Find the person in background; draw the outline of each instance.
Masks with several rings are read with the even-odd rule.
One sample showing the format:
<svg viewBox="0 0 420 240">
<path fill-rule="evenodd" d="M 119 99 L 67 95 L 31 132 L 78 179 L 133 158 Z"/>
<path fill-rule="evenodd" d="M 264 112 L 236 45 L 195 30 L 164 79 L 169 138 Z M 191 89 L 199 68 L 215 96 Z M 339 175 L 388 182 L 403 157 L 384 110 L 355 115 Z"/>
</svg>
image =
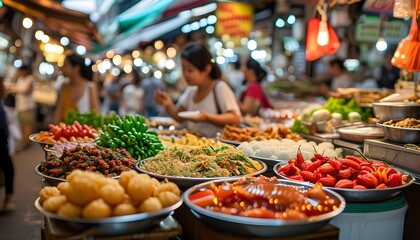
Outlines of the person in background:
<svg viewBox="0 0 420 240">
<path fill-rule="evenodd" d="M 391 61 L 393 56 L 394 51 L 390 51 L 385 54 L 384 62 L 380 70 L 379 87 L 381 88 L 394 89 L 394 87 L 400 77 L 400 69 L 392 65 Z"/>
<path fill-rule="evenodd" d="M 154 117 L 159 115 L 160 114 L 159 105 L 155 99 L 155 95 L 158 90 L 162 90 L 161 91 L 165 89 L 163 84 L 160 79 L 154 77 L 152 74 L 147 77 L 141 82 L 141 88 L 143 89 L 144 93 L 143 99 L 144 105 L 144 112 L 146 117 Z"/>
<path fill-rule="evenodd" d="M 376 80 L 373 76 L 372 72 L 367 62 L 363 61 L 360 62 L 360 67 L 358 73 L 358 77 L 357 82 L 355 85 L 356 88 L 365 89 L 373 89 L 378 88 L 378 84 Z"/>
<path fill-rule="evenodd" d="M 232 88 L 234 92 L 236 97 L 238 97 L 241 95 L 242 91 L 243 84 L 244 78 L 244 74 L 242 70 L 241 72 L 241 64 L 239 60 L 237 61 L 232 63 L 232 68 L 227 74 L 227 76 L 229 80 L 230 85 Z"/>
<path fill-rule="evenodd" d="M 143 114 L 143 100 L 144 92 L 140 85 L 142 79 L 136 71 L 132 71 L 132 78 L 127 85 L 123 88 L 121 101 L 119 109 L 119 115 L 122 117 L 126 115 L 127 114 L 135 115 L 136 114 Z"/>
<path fill-rule="evenodd" d="M 340 59 L 334 59 L 329 62 L 329 71 L 332 77 L 331 85 L 330 87 L 330 91 L 336 92 L 339 88 L 349 88 L 354 86 L 354 84 L 353 80 L 347 72 L 344 66 L 344 61 Z"/>
<path fill-rule="evenodd" d="M 58 97 L 54 116 L 55 124 L 66 118 L 69 112 L 73 110 L 82 113 L 90 112 L 92 109 L 99 113 L 99 99 L 97 90 L 95 85 L 92 81 L 93 74 L 91 66 L 86 65 L 84 59 L 78 55 L 73 53 L 66 56 L 63 67 L 61 69 L 64 76 L 69 78 L 69 83 L 63 84 L 57 95 Z"/>
<path fill-rule="evenodd" d="M 125 73 L 121 73 L 111 81 L 111 83 L 105 86 L 105 98 L 106 98 L 109 105 L 108 104 L 108 109 L 106 109 L 106 113 L 108 113 L 111 111 L 118 113 L 119 111 L 120 100 L 122 92 L 122 88 L 121 81 L 124 77 Z"/>
<path fill-rule="evenodd" d="M 197 131 L 207 137 L 215 137 L 218 132 L 222 132 L 224 126 L 231 124 L 239 124 L 240 120 L 240 110 L 235 100 L 234 93 L 226 82 L 218 80 L 221 78 L 221 71 L 215 62 L 210 53 L 204 45 L 197 43 L 191 43 L 186 45 L 181 54 L 182 72 L 189 86 L 188 86 L 180 97 L 176 105 L 173 102 L 170 96 L 165 92 L 158 90 L 155 97 L 157 102 L 163 106 L 171 117 L 178 121 L 187 121 L 186 125 L 189 130 Z M 196 113 L 189 116 L 181 117 L 177 114 L 183 111 L 193 111 Z"/>
<path fill-rule="evenodd" d="M 8 132 L 9 134 L 8 127 L 9 129 L 6 113 L 3 107 L 3 100 L 6 95 L 6 91 L 4 85 L 3 79 L 4 78 L 0 77 L 0 157 L 1 155 L 0 162 L 0 168 L 3 170 L 5 183 L 5 198 L 2 206 L 1 207 L 0 211 L 10 211 L 14 209 L 13 197 L 14 189 L 14 168 L 12 160 L 9 154 L 8 145 Z"/>
<path fill-rule="evenodd" d="M 266 77 L 267 73 L 261 66 L 257 61 L 250 57 L 242 68 L 245 78 L 246 83 L 244 89 L 244 91 L 238 101 L 239 106 L 243 115 L 250 115 L 254 116 L 258 115 L 261 108 L 265 109 L 272 108 L 272 106 L 265 95 L 262 88 L 260 84 L 262 80 Z"/>
<path fill-rule="evenodd" d="M 17 80 L 15 85 L 11 85 L 9 91 L 14 92 L 15 94 L 15 109 L 17 113 L 21 129 L 22 137 L 21 141 L 17 144 L 16 149 L 18 151 L 25 149 L 29 145 L 29 141 L 28 136 L 34 132 L 36 121 L 36 104 L 33 95 L 34 90 L 35 78 L 32 74 L 32 68 L 28 65 L 22 65 L 17 71 Z"/>
</svg>

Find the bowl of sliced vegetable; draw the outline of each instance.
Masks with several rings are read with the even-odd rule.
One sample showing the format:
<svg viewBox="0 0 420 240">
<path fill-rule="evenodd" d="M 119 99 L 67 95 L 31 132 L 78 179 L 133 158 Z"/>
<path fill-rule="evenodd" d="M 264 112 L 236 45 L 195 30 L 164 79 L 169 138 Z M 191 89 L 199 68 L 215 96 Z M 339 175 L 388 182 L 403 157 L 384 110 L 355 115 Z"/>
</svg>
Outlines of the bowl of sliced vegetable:
<svg viewBox="0 0 420 240">
<path fill-rule="evenodd" d="M 267 170 L 266 164 L 261 161 L 251 159 L 244 155 L 244 153 L 231 146 L 186 146 L 178 146 L 169 148 L 160 152 L 154 157 L 145 159 L 137 162 L 135 166 L 137 171 L 148 174 L 158 179 L 167 179 L 177 184 L 181 189 L 185 189 L 197 184 L 207 181 L 224 178 L 235 178 L 252 175 L 257 175 L 261 174 Z"/>
</svg>

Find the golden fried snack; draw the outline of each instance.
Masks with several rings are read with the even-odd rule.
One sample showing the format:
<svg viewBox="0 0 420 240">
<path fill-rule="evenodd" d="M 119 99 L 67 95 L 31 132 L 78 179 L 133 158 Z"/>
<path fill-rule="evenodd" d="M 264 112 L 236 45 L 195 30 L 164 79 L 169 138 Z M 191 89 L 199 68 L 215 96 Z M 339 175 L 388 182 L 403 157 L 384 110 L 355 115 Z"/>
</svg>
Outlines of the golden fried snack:
<svg viewBox="0 0 420 240">
<path fill-rule="evenodd" d="M 107 204 L 112 205 L 116 205 L 121 203 L 124 201 L 125 193 L 124 188 L 121 186 L 117 184 L 109 184 L 101 187 L 99 192 L 101 197 L 102 197 Z"/>
<path fill-rule="evenodd" d="M 162 209 L 163 208 L 161 203 L 157 197 L 149 197 L 143 201 L 140 205 L 139 207 L 139 211 L 140 213 L 147 212 L 157 211 Z"/>
<path fill-rule="evenodd" d="M 70 202 L 67 202 L 59 208 L 57 212 L 59 216 L 68 217 L 75 217 L 73 218 L 81 217 L 82 215 L 82 208 Z"/>
<path fill-rule="evenodd" d="M 90 179 L 85 177 L 80 177 L 78 178 L 74 178 L 71 183 L 66 194 L 66 196 L 71 202 L 76 204 L 80 206 L 83 206 L 94 200 L 99 198 L 100 197 L 98 184 Z"/>
<path fill-rule="evenodd" d="M 176 203 L 179 199 L 179 195 L 174 194 L 173 192 L 165 191 L 166 192 L 161 192 L 157 194 L 157 198 L 158 198 L 162 205 L 162 207 L 167 207 L 172 205 Z"/>
<path fill-rule="evenodd" d="M 47 186 L 43 188 L 39 193 L 40 202 L 41 204 L 50 197 L 60 195 L 60 192 L 58 188 L 57 187 L 53 187 Z"/>
<path fill-rule="evenodd" d="M 137 211 L 136 207 L 129 203 L 120 203 L 122 204 L 118 204 L 113 210 L 113 216 L 121 216 L 133 214 L 137 213 Z"/>
<path fill-rule="evenodd" d="M 67 200 L 66 196 L 62 195 L 58 195 L 56 196 L 52 196 L 43 202 L 42 207 L 46 210 L 50 212 L 56 213 L 60 207 L 66 203 L 67 201 Z"/>
<path fill-rule="evenodd" d="M 120 174 L 119 180 L 119 184 L 127 191 L 128 188 L 127 187 L 129 180 L 134 176 L 138 175 L 138 173 L 136 171 L 132 170 L 128 171 L 125 171 Z"/>
<path fill-rule="evenodd" d="M 139 174 L 139 175 L 132 177 L 128 183 L 128 187 L 127 185 L 128 190 L 127 192 L 130 197 L 135 200 L 140 202 L 148 198 L 149 197 L 151 197 L 156 187 L 154 183 L 151 179 Z"/>
<path fill-rule="evenodd" d="M 70 188 L 70 183 L 68 182 L 60 182 L 57 186 L 57 187 L 61 194 L 65 195 L 68 191 L 69 186 Z"/>
<path fill-rule="evenodd" d="M 93 219 L 98 219 L 103 218 L 110 217 L 112 213 L 112 208 L 102 199 L 98 199 L 91 202 L 87 205 L 84 208 L 82 213 L 84 218 Z"/>
<path fill-rule="evenodd" d="M 155 191 L 155 196 L 159 193 L 168 191 L 174 193 L 177 197 L 180 196 L 180 191 L 178 187 L 175 183 L 171 182 L 166 182 L 164 183 L 163 183 L 158 186 L 157 187 Z"/>
</svg>

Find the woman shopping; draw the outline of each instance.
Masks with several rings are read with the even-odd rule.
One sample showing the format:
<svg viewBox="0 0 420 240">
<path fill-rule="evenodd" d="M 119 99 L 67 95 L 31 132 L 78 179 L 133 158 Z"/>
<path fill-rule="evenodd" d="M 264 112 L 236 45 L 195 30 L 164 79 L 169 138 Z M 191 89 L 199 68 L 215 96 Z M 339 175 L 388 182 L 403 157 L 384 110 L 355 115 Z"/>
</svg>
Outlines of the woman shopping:
<svg viewBox="0 0 420 240">
<path fill-rule="evenodd" d="M 265 95 L 262 88 L 260 84 L 265 77 L 267 73 L 260 65 L 257 61 L 250 57 L 245 64 L 242 69 L 244 73 L 245 78 L 246 82 L 245 89 L 238 103 L 240 108 L 243 115 L 249 114 L 254 116 L 259 114 L 259 110 L 262 108 L 272 108 L 272 107 Z"/>
<path fill-rule="evenodd" d="M 89 112 L 92 110 L 99 112 L 99 98 L 96 86 L 92 81 L 93 75 L 91 67 L 85 64 L 84 60 L 80 55 L 72 54 L 67 56 L 61 69 L 64 75 L 70 79 L 69 83 L 62 86 L 58 93 L 58 98 L 54 118 L 56 123 L 63 121 L 63 119 L 67 117 L 70 111 L 77 111 L 82 113 Z"/>
<path fill-rule="evenodd" d="M 171 117 L 178 121 L 187 121 L 186 125 L 188 129 L 197 131 L 207 137 L 214 137 L 217 132 L 221 132 L 224 126 L 230 124 L 239 124 L 240 120 L 240 110 L 235 100 L 234 94 L 226 82 L 220 81 L 221 73 L 220 69 L 215 62 L 207 48 L 200 44 L 196 43 L 191 43 L 184 48 L 181 54 L 181 61 L 183 70 L 183 74 L 189 86 L 180 97 L 176 105 L 173 102 L 169 94 L 159 90 L 156 93 L 155 98 L 158 103 L 163 106 Z M 187 113 L 180 113 L 184 111 L 194 111 Z"/>
</svg>

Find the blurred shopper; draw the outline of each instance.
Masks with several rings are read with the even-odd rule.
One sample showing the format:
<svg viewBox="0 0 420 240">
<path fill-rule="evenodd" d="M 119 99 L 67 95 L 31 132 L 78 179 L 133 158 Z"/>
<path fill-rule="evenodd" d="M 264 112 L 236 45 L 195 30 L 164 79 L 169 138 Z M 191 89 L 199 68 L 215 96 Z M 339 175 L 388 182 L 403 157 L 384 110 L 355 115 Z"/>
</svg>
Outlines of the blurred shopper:
<svg viewBox="0 0 420 240">
<path fill-rule="evenodd" d="M 142 79 L 136 71 L 132 71 L 132 78 L 127 85 L 123 88 L 122 93 L 121 101 L 119 109 L 119 115 L 123 117 L 127 114 L 135 115 L 136 114 L 143 114 L 143 104 L 144 106 L 143 100 L 144 92 L 140 85 Z"/>
<path fill-rule="evenodd" d="M 330 61 L 329 66 L 329 71 L 332 77 L 331 85 L 330 87 L 330 91 L 336 92 L 339 88 L 349 88 L 354 86 L 354 84 L 353 80 L 349 74 L 347 72 L 344 66 L 344 61 L 340 59 L 334 59 Z"/>
<path fill-rule="evenodd" d="M 9 154 L 8 145 L 8 136 L 9 132 L 8 127 L 9 129 L 6 113 L 3 107 L 3 100 L 5 97 L 6 93 L 4 85 L 3 78 L 0 77 L 0 157 L 1 155 L 0 162 L 0 167 L 4 174 L 5 186 L 5 198 L 0 210 L 3 211 L 9 211 L 13 210 L 14 206 L 13 200 L 14 184 L 14 169 L 12 160 Z"/>
<path fill-rule="evenodd" d="M 56 123 L 63 121 L 63 119 L 67 117 L 70 111 L 77 111 L 81 113 L 89 112 L 92 110 L 99 112 L 99 99 L 97 89 L 95 85 L 92 81 L 93 74 L 91 66 L 85 64 L 84 59 L 80 56 L 73 53 L 66 56 L 63 67 L 61 69 L 64 76 L 69 78 L 69 83 L 63 84 L 58 93 L 58 97 L 54 117 Z"/>
<path fill-rule="evenodd" d="M 18 151 L 25 149 L 29 145 L 29 141 L 28 136 L 34 132 L 36 121 L 36 104 L 33 97 L 35 78 L 32 74 L 32 68 L 28 65 L 22 65 L 17 71 L 17 77 L 16 84 L 9 90 L 15 93 L 15 109 L 17 113 L 22 134 L 22 140 L 17 144 L 16 149 Z"/>
<path fill-rule="evenodd" d="M 392 65 L 391 61 L 393 56 L 394 51 L 390 51 L 385 54 L 384 62 L 382 68 L 381 66 L 379 82 L 379 87 L 382 88 L 394 89 L 394 87 L 400 77 L 400 69 Z"/>
<path fill-rule="evenodd" d="M 108 106 L 106 110 L 106 114 L 110 112 L 111 111 L 113 111 L 117 113 L 119 112 L 119 108 L 121 95 L 122 86 L 120 81 L 123 77 L 124 73 L 121 73 L 111 81 L 112 82 L 105 86 L 105 97 L 106 101 L 108 104 Z"/>
<path fill-rule="evenodd" d="M 266 77 L 267 73 L 261 66 L 257 61 L 250 57 L 242 68 L 245 78 L 246 83 L 242 94 L 238 102 L 240 108 L 243 115 L 251 115 L 255 116 L 259 114 L 259 110 L 261 109 L 273 108 L 264 93 L 260 83 Z"/>
<path fill-rule="evenodd" d="M 240 97 L 240 96 L 242 92 L 244 78 L 244 74 L 242 70 L 241 72 L 241 64 L 239 60 L 237 61 L 232 63 L 232 68 L 227 74 L 227 76 L 229 80 L 230 85 L 232 88 L 236 97 Z"/>
<path fill-rule="evenodd" d="M 160 114 L 159 105 L 155 99 L 155 95 L 158 90 L 163 90 L 165 89 L 163 84 L 160 79 L 157 78 L 152 75 L 150 75 L 150 76 L 144 79 L 141 83 L 141 88 L 143 89 L 144 93 L 143 99 L 144 105 L 144 112 L 146 117 L 152 117 L 157 116 Z"/>
<path fill-rule="evenodd" d="M 170 116 L 179 121 L 187 121 L 186 125 L 188 129 L 200 132 L 207 137 L 215 137 L 217 132 L 221 132 L 226 124 L 239 124 L 240 120 L 240 110 L 235 100 L 234 94 L 227 83 L 219 80 L 221 76 L 221 72 L 208 50 L 203 45 L 196 43 L 191 43 L 186 45 L 181 54 L 181 60 L 184 77 L 189 85 L 179 99 L 175 106 L 170 96 L 165 92 L 158 90 L 156 94 L 156 99 L 158 103 L 164 106 Z M 183 117 L 177 115 L 183 111 L 195 111 L 193 114 Z"/>
<path fill-rule="evenodd" d="M 356 88 L 365 89 L 373 89 L 378 88 L 378 83 L 374 77 L 373 78 L 373 74 L 367 62 L 362 61 L 360 64 L 360 67 L 358 73 L 358 77 L 357 82 L 355 85 Z"/>
</svg>

